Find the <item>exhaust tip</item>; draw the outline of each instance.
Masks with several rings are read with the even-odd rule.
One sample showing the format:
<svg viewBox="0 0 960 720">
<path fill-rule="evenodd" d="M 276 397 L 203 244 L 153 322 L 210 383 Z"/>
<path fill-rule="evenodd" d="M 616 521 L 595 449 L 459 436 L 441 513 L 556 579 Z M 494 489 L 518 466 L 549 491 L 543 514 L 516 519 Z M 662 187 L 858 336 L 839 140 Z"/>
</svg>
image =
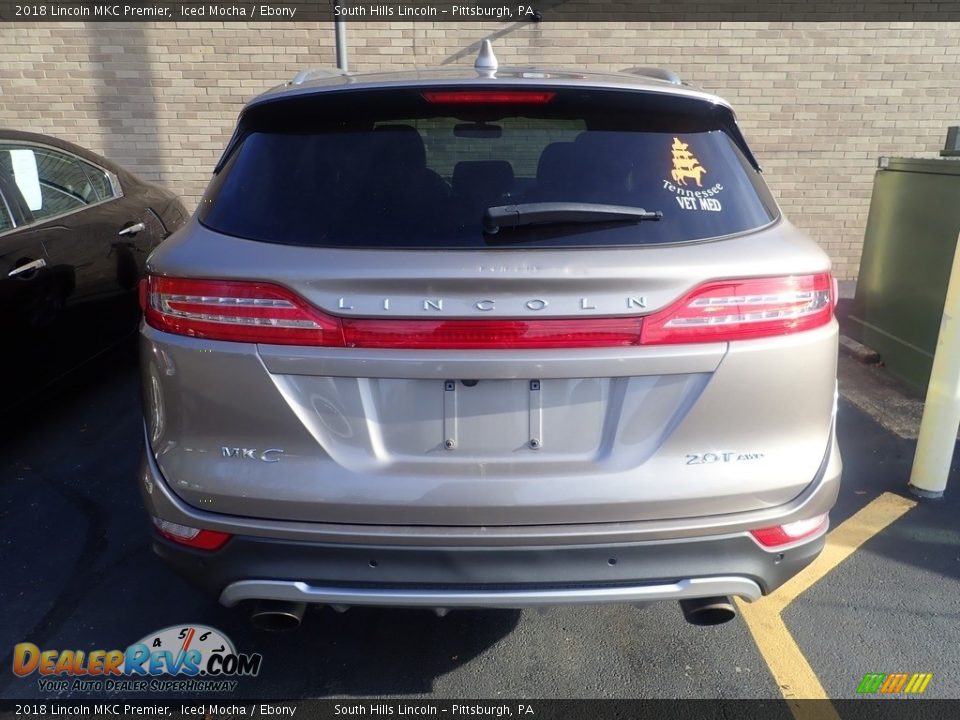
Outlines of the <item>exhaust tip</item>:
<svg viewBox="0 0 960 720">
<path fill-rule="evenodd" d="M 700 626 L 711 626 L 723 624 L 732 620 L 737 616 L 737 612 L 730 597 L 708 597 L 683 600 L 679 603 L 685 619 L 690 624 Z"/>
<path fill-rule="evenodd" d="M 295 629 L 300 626 L 306 607 L 305 603 L 277 601 L 259 601 L 251 614 L 251 623 L 258 629 L 273 632 L 281 632 Z"/>
</svg>

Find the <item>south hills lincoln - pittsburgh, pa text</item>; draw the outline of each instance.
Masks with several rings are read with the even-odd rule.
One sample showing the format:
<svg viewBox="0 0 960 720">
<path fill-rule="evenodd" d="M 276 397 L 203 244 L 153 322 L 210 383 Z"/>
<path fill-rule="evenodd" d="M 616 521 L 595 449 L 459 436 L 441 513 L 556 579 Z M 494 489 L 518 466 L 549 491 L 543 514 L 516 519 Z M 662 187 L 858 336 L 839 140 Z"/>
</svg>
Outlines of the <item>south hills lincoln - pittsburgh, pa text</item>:
<svg viewBox="0 0 960 720">
<path fill-rule="evenodd" d="M 439 8 L 432 5 L 419 6 L 370 4 L 352 6 L 334 5 L 334 17 L 345 17 L 395 18 L 404 17 L 471 18 L 482 18 L 499 20 L 537 17 L 537 13 L 532 6 L 519 4 L 514 6 L 507 5 L 492 7 L 473 5 L 453 5 L 448 8 Z"/>
</svg>

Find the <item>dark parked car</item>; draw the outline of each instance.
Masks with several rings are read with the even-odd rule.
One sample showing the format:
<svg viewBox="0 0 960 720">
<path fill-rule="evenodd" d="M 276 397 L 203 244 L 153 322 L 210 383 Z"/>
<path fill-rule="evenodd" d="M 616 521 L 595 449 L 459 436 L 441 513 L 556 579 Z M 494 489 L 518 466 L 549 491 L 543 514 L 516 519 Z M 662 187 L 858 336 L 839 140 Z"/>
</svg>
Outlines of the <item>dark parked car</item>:
<svg viewBox="0 0 960 720">
<path fill-rule="evenodd" d="M 50 136 L 0 129 L 0 328 L 3 332 L 4 348 L 0 362 L 6 388 L 0 399 L 0 407 L 9 407 L 134 331 L 140 315 L 135 296 L 146 256 L 158 243 L 183 224 L 189 215 L 173 193 L 144 181 L 99 155 Z"/>
</svg>

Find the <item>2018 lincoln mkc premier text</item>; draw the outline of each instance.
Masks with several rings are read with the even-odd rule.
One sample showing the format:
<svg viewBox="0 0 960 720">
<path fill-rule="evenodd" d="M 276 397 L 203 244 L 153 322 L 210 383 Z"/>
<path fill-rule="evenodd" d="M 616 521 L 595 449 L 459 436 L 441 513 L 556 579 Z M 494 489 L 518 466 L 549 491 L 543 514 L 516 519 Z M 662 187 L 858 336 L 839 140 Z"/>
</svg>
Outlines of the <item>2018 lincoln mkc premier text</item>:
<svg viewBox="0 0 960 720">
<path fill-rule="evenodd" d="M 151 254 L 143 287 L 142 364 L 146 440 L 140 482 L 161 557 L 230 606 L 250 600 L 263 626 L 296 625 L 306 604 L 415 606 L 436 609 L 678 600 L 691 623 L 715 624 L 734 617 L 731 595 L 753 600 L 776 589 L 820 553 L 842 470 L 834 436 L 837 339 L 834 284 L 827 255 L 783 218 L 726 103 L 659 70 L 614 74 L 499 68 L 486 47 L 475 68 L 361 76 L 306 72 L 248 104 L 193 220 Z"/>
</svg>

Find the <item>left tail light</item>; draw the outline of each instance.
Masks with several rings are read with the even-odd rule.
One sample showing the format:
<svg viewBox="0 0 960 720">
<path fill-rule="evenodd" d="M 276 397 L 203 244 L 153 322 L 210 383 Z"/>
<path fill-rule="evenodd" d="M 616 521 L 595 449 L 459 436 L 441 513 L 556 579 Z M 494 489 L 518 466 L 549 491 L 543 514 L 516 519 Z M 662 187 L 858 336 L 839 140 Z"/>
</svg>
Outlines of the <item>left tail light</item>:
<svg viewBox="0 0 960 720">
<path fill-rule="evenodd" d="M 289 290 L 269 283 L 201 280 L 148 276 L 142 291 L 145 319 L 150 326 L 171 333 L 209 339 L 276 344 L 344 346 L 343 333 L 339 321 L 320 312 Z"/>
</svg>

